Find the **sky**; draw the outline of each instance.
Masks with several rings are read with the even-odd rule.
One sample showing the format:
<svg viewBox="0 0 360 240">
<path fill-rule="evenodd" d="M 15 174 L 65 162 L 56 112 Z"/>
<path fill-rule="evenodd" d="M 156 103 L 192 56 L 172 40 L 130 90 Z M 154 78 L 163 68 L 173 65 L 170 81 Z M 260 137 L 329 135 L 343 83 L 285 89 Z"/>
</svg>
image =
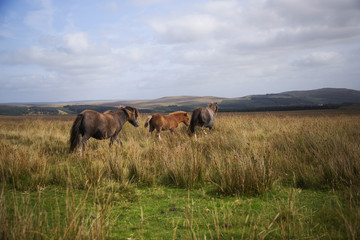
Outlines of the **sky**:
<svg viewBox="0 0 360 240">
<path fill-rule="evenodd" d="M 168 96 L 201 96 L 240 97 L 256 94 L 278 93 L 295 90 L 307 90 L 330 87 L 360 90 L 360 0 L 166 0 L 0 0 L 0 103 L 76 101 L 83 100 L 119 100 L 152 99 Z"/>
</svg>

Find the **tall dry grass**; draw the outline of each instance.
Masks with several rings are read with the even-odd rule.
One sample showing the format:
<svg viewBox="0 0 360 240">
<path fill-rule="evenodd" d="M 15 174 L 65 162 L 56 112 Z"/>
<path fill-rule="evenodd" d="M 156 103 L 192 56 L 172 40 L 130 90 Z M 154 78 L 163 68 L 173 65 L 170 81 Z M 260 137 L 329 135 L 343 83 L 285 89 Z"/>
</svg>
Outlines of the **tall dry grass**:
<svg viewBox="0 0 360 240">
<path fill-rule="evenodd" d="M 275 162 L 278 173 L 287 176 L 293 175 L 296 187 L 321 189 L 332 188 L 343 188 L 354 187 L 359 189 L 360 184 L 360 180 L 359 176 L 360 172 L 360 146 L 359 142 L 360 132 L 360 126 L 358 116 L 341 116 L 304 117 L 297 121 L 288 120 L 286 124 L 288 128 L 283 128 L 272 136 L 272 149 L 277 159 Z"/>
<path fill-rule="evenodd" d="M 72 119 L 52 118 L 50 120 L 45 117 L 31 118 L 19 117 L 12 121 L 6 118 L 1 120 L 0 133 L 2 140 L 0 146 L 0 180 L 19 189 L 36 189 L 50 184 L 66 186 L 69 174 L 75 188 L 84 189 L 112 180 L 149 186 L 160 184 L 191 188 L 210 183 L 226 194 L 259 194 L 270 189 L 274 181 L 294 182 L 296 187 L 321 189 L 328 188 L 340 189 L 346 187 L 358 188 L 360 184 L 360 140 L 360 126 L 359 115 L 329 115 L 318 113 L 311 115 L 304 115 L 264 114 L 219 114 L 213 132 L 196 140 L 187 136 L 185 126 L 181 126 L 177 135 L 167 132 L 163 133 L 163 140 L 146 137 L 146 129 L 133 127 L 128 123 L 120 134 L 124 144 L 123 148 L 117 145 L 109 149 L 107 141 L 90 140 L 87 152 L 82 156 L 76 153 L 68 154 L 69 131 Z"/>
</svg>

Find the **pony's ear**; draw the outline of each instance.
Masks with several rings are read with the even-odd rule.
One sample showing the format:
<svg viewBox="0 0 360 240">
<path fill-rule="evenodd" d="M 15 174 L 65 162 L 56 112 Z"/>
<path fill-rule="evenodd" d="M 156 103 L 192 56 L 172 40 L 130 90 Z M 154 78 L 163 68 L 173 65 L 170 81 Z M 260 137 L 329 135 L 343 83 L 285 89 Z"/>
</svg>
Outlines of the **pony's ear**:
<svg viewBox="0 0 360 240">
<path fill-rule="evenodd" d="M 138 110 L 135 108 L 127 106 L 127 107 L 124 108 L 126 115 L 131 118 L 135 118 L 133 117 L 137 118 L 139 114 Z"/>
<path fill-rule="evenodd" d="M 131 111 L 126 108 L 124 108 L 125 114 L 129 117 L 132 115 L 132 111 Z"/>
</svg>

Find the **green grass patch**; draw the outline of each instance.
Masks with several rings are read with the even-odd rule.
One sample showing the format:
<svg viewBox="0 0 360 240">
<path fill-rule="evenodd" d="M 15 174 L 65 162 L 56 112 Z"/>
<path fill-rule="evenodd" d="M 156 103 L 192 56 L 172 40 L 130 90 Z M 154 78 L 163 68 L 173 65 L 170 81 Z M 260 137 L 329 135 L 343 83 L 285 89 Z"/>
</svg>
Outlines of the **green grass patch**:
<svg viewBox="0 0 360 240">
<path fill-rule="evenodd" d="M 31 192 L 24 192 L 8 189 L 4 191 L 1 197 L 1 204 L 6 217 L 1 219 L 5 223 L 6 229 L 2 228 L 4 236 L 17 236 L 25 239 L 40 238 L 62 238 L 66 239 L 93 236 L 94 227 L 100 222 L 104 225 L 101 233 L 97 233 L 96 237 L 114 239 L 244 239 L 284 239 L 325 238 L 347 239 L 345 223 L 341 217 L 340 196 L 334 192 L 303 190 L 293 188 L 277 186 L 271 191 L 256 197 L 240 196 L 225 196 L 216 194 L 211 187 L 190 190 L 159 186 L 150 188 L 142 188 L 124 187 L 115 183 L 104 188 L 74 191 L 69 188 L 50 187 Z M 23 235 L 19 235 L 21 231 L 31 231 Z M 329 213 L 329 206 L 335 211 Z"/>
</svg>

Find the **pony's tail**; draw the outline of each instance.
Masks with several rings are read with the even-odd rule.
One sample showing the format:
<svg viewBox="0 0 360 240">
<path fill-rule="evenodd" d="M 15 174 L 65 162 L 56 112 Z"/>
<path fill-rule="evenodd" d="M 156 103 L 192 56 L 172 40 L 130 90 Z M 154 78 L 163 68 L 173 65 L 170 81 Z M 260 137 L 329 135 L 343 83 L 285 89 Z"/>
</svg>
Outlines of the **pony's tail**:
<svg viewBox="0 0 360 240">
<path fill-rule="evenodd" d="M 198 117 L 198 112 L 196 111 L 194 111 L 191 118 L 189 129 L 189 134 L 190 136 L 194 134 L 195 133 L 195 129 Z"/>
<path fill-rule="evenodd" d="M 82 122 L 83 118 L 83 115 L 81 114 L 79 114 L 76 118 L 73 124 L 71 129 L 70 140 L 70 152 L 71 152 L 75 149 L 79 142 L 80 126 Z"/>
<path fill-rule="evenodd" d="M 145 128 L 147 128 L 151 119 L 152 119 L 152 115 L 149 115 L 144 125 Z"/>
</svg>

